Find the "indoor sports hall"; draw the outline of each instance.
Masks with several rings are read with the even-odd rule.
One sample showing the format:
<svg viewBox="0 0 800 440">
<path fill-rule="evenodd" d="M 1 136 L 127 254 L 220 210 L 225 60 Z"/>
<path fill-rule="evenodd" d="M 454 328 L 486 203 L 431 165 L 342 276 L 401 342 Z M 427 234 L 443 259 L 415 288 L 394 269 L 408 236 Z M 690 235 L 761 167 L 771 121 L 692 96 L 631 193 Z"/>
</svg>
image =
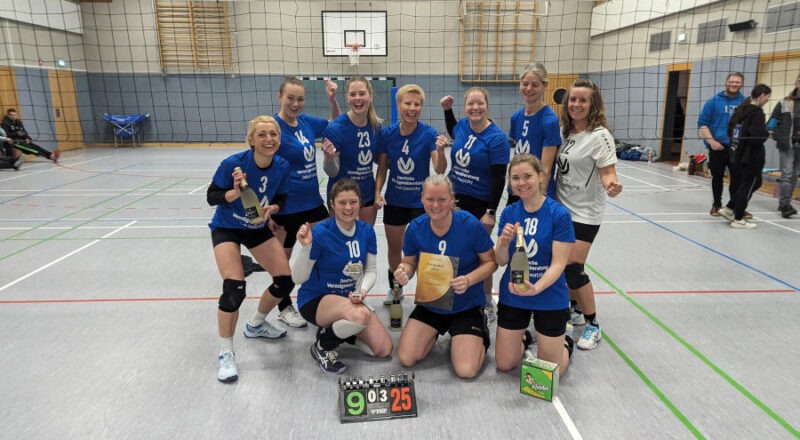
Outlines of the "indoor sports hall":
<svg viewBox="0 0 800 440">
<path fill-rule="evenodd" d="M 766 142 L 765 186 L 749 200 L 755 230 L 733 229 L 723 218 L 710 216 L 710 180 L 677 167 L 705 149 L 696 126 L 704 102 L 722 90 L 729 72 L 743 73 L 745 95 L 759 82 L 773 87 L 766 114 L 793 89 L 800 69 L 800 2 L 756 0 L 623 1 L 222 1 L 218 2 L 15 0 L 0 3 L 0 109 L 16 109 L 34 143 L 62 153 L 56 162 L 30 153 L 18 169 L 0 169 L 0 336 L 5 357 L 0 390 L 0 438 L 31 439 L 291 438 L 674 439 L 800 439 L 800 349 L 793 339 L 800 303 L 800 279 L 796 255 L 800 245 L 800 219 L 782 217 L 774 190 L 779 158 L 773 139 Z M 234 339 L 239 378 L 233 385 L 217 382 L 217 306 L 222 286 L 207 226 L 215 211 L 205 199 L 212 176 L 223 159 L 244 149 L 248 120 L 278 112 L 277 91 L 285 76 L 298 76 L 306 86 L 305 113 L 327 119 L 326 79 L 337 82 L 339 106 L 346 112 L 345 79 L 357 75 L 369 78 L 374 90 L 373 105 L 386 125 L 395 121 L 393 91 L 406 84 L 419 84 L 427 93 L 421 119 L 447 134 L 439 99 L 452 94 L 456 118 L 464 117 L 463 92 L 475 85 L 489 89 L 491 119 L 507 133 L 511 115 L 521 107 L 518 72 L 531 61 L 543 62 L 550 74 L 546 103 L 560 111 L 562 96 L 576 78 L 588 78 L 600 87 L 615 140 L 640 147 L 645 160 L 620 160 L 615 167 L 624 192 L 607 202 L 604 219 L 586 266 L 594 287 L 604 336 L 595 350 L 576 350 L 551 402 L 520 394 L 520 369 L 505 374 L 495 368 L 493 343 L 478 377 L 460 380 L 450 367 L 450 336 L 441 336 L 430 356 L 412 369 L 403 368 L 397 359 L 379 360 L 347 346 L 338 350 L 348 369 L 341 375 L 324 373 L 309 355 L 316 328 L 290 328 L 282 339 L 246 339 L 241 330 L 272 278 L 264 271 L 247 276 L 248 294 Z M 379 377 L 400 373 L 413 375 L 416 417 L 340 422 L 348 403 L 339 393 L 341 379 Z M 386 241 L 382 211 L 377 211 L 378 278 L 366 301 L 388 327 Z M 404 325 L 413 307 L 414 279 L 403 301 Z M 325 198 L 327 181 L 318 148 L 319 190 Z M 498 290 L 501 268 L 494 274 L 494 292 Z"/>
</svg>

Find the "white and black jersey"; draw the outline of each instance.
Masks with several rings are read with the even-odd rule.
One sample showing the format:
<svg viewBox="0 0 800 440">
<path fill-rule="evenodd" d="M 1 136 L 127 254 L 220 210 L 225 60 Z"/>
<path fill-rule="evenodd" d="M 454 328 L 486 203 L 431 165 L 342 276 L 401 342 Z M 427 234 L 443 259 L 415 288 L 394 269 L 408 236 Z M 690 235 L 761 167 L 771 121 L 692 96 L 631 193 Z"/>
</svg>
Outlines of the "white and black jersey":
<svg viewBox="0 0 800 440">
<path fill-rule="evenodd" d="M 571 213 L 573 221 L 584 224 L 597 225 L 601 223 L 605 207 L 606 193 L 597 170 L 617 163 L 614 138 L 607 128 L 600 127 L 590 132 L 586 131 L 569 135 L 562 143 L 557 156 L 557 198 Z"/>
</svg>

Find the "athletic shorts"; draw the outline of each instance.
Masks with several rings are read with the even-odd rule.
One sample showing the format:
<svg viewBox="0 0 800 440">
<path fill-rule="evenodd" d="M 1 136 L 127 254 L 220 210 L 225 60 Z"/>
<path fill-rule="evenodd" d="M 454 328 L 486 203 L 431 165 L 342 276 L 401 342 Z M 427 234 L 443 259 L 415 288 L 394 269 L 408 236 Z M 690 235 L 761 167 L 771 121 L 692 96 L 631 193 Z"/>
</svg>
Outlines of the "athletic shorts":
<svg viewBox="0 0 800 440">
<path fill-rule="evenodd" d="M 270 217 L 270 220 L 283 227 L 286 231 L 286 237 L 282 247 L 286 248 L 292 248 L 296 242 L 296 236 L 299 229 L 304 223 L 315 223 L 328 218 L 329 214 L 324 205 L 321 205 L 316 208 L 292 214 L 282 215 L 274 215 Z"/>
<path fill-rule="evenodd" d="M 232 242 L 244 246 L 249 249 L 254 248 L 264 243 L 275 236 L 267 226 L 260 229 L 239 229 L 218 227 L 211 231 L 212 242 L 214 247 L 225 242 Z"/>
<path fill-rule="evenodd" d="M 383 220 L 384 225 L 397 226 L 407 226 L 412 220 L 425 213 L 424 208 L 409 208 L 390 205 L 385 205 L 383 208 L 384 213 Z"/>
<path fill-rule="evenodd" d="M 423 306 L 417 305 L 410 315 L 408 319 L 415 319 L 436 329 L 439 335 L 443 335 L 449 332 L 451 336 L 466 334 L 482 337 L 484 345 L 487 350 L 490 345 L 490 336 L 489 331 L 482 307 L 476 307 L 460 312 L 453 314 L 443 314 L 434 312 Z"/>
<path fill-rule="evenodd" d="M 479 220 L 486 212 L 489 207 L 489 202 L 481 200 L 471 196 L 455 194 L 456 206 L 460 209 L 468 212 Z"/>
<path fill-rule="evenodd" d="M 322 299 L 326 295 L 320 295 L 310 300 L 305 304 L 301 307 L 299 311 L 302 317 L 308 322 L 318 327 L 316 320 L 317 311 Z"/>
<path fill-rule="evenodd" d="M 591 225 L 580 223 L 573 221 L 574 232 L 576 240 L 592 243 L 600 229 L 600 225 Z"/>
<path fill-rule="evenodd" d="M 534 327 L 537 332 L 550 337 L 557 337 L 565 334 L 566 330 L 566 324 L 570 317 L 569 308 L 558 310 L 531 310 L 523 309 L 498 303 L 498 327 L 510 330 L 521 330 L 528 327 L 532 314 L 534 321 Z"/>
</svg>

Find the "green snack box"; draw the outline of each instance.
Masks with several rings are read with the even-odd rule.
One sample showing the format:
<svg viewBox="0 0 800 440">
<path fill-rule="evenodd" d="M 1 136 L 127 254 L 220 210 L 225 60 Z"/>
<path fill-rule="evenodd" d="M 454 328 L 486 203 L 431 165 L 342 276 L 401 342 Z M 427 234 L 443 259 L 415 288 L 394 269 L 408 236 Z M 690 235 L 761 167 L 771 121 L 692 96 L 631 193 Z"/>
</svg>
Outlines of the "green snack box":
<svg viewBox="0 0 800 440">
<path fill-rule="evenodd" d="M 556 395 L 558 385 L 559 373 L 559 367 L 556 363 L 534 358 L 528 358 L 523 360 L 521 370 L 520 393 L 533 396 L 550 402 Z"/>
</svg>

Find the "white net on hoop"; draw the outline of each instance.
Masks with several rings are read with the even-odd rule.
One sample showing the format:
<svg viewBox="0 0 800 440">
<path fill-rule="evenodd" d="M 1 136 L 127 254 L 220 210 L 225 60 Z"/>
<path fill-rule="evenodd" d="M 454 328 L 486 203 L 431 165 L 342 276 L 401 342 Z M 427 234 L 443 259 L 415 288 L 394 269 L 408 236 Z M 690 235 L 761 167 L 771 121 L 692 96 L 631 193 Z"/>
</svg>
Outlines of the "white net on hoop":
<svg viewBox="0 0 800 440">
<path fill-rule="evenodd" d="M 351 66 L 359 65 L 359 49 L 363 46 L 359 44 L 348 44 L 347 46 L 350 50 L 348 54 L 349 60 Z"/>
</svg>

